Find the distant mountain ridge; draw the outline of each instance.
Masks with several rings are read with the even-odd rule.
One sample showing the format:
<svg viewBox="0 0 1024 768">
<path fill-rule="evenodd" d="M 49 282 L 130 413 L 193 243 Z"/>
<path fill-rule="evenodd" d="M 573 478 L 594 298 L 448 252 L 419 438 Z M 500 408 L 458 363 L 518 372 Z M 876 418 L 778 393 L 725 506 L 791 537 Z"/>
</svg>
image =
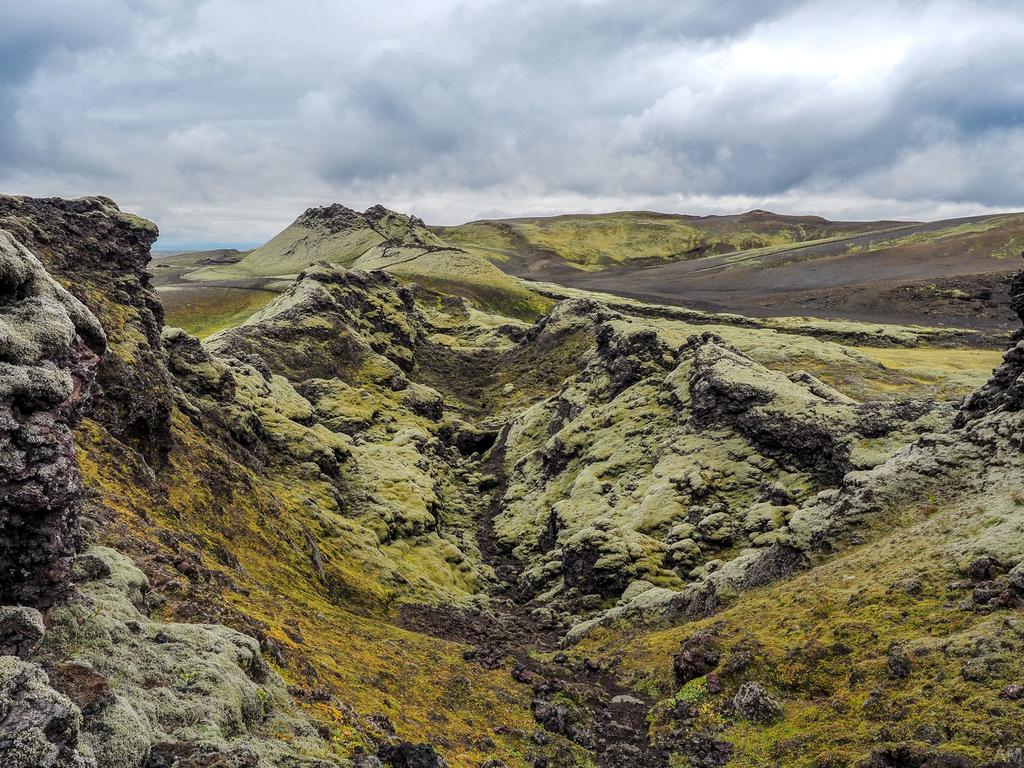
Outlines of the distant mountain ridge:
<svg viewBox="0 0 1024 768">
<path fill-rule="evenodd" d="M 421 218 L 376 205 L 360 212 L 338 203 L 308 209 L 262 246 L 245 253 L 189 254 L 160 260 L 163 272 L 182 276 L 187 283 L 277 290 L 313 263 L 325 262 L 362 270 L 383 270 L 430 288 L 472 295 L 482 307 L 529 320 L 545 310 L 545 300 L 517 277 L 656 302 L 713 311 L 767 316 L 790 315 L 994 329 L 1010 328 L 1014 320 L 1007 308 L 1006 286 L 1015 256 L 1024 250 L 1024 214 L 996 214 L 932 222 L 893 221 L 832 221 L 815 215 L 784 215 L 758 209 L 739 214 L 702 216 L 637 211 L 481 220 L 455 226 L 428 226 Z"/>
</svg>

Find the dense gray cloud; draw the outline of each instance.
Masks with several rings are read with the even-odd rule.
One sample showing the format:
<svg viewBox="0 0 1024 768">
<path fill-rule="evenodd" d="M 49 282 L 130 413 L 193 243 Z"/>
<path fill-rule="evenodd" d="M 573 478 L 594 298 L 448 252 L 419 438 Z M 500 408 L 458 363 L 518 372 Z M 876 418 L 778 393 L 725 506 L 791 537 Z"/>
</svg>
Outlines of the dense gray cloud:
<svg viewBox="0 0 1024 768">
<path fill-rule="evenodd" d="M 0 191 L 36 194 L 106 194 L 162 224 L 164 243 L 259 242 L 309 205 L 335 200 L 362 207 L 378 201 L 445 224 L 482 216 L 640 208 L 705 213 L 760 207 L 841 217 L 935 217 L 1024 207 L 1024 7 L 1011 0 L 896 0 L 855 4 L 830 0 L 727 2 L 719 0 L 396 0 L 380 3 L 321 0 L 0 0 Z"/>
</svg>

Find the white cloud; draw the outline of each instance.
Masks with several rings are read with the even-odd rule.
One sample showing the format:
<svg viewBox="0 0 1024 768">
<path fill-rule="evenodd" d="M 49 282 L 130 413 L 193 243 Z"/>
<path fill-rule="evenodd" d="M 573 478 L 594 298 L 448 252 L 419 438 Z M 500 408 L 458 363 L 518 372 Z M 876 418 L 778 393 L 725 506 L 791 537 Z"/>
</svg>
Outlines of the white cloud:
<svg viewBox="0 0 1024 768">
<path fill-rule="evenodd" d="M 67 195 L 104 193 L 159 222 L 166 241 L 258 241 L 270 235 L 308 205 L 336 200 L 361 207 L 379 201 L 445 224 L 484 215 L 643 208 L 705 213 L 760 207 L 844 217 L 924 218 L 1024 207 L 1024 9 L 1014 2 L 898 0 L 852 4 L 831 0 L 725 4 L 708 0 L 568 1 L 431 0 L 370 3 L 351 0 L 72 0 L 0 1 L 0 189 L 6 192 Z"/>
</svg>

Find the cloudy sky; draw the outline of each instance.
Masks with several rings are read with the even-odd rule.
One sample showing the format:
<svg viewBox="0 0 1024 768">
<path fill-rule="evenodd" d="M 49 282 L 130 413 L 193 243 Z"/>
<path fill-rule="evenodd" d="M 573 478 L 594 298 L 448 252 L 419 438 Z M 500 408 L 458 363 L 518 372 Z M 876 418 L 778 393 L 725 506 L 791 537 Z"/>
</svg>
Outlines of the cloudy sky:
<svg viewBox="0 0 1024 768">
<path fill-rule="evenodd" d="M 811 0 L 209 0 L 0 0 L 0 192 L 41 195 L 104 194 L 161 225 L 161 245 L 262 242 L 310 205 L 336 201 L 363 208 L 378 201 L 440 224 L 491 216 L 637 208 L 696 213 L 734 212 L 757 207 L 843 218 L 934 218 L 1024 207 L 1024 3 L 1013 0 L 850 2 Z"/>
</svg>

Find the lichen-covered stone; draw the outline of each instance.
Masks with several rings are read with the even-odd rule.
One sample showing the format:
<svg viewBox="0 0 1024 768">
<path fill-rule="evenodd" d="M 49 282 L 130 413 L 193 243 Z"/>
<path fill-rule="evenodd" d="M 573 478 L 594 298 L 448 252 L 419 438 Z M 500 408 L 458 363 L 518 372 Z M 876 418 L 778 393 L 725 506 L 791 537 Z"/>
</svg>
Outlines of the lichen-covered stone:
<svg viewBox="0 0 1024 768">
<path fill-rule="evenodd" d="M 59 597 L 68 574 L 70 560 L 79 542 L 78 519 L 81 507 L 82 484 L 75 462 L 71 430 L 90 397 L 96 369 L 105 350 L 106 338 L 93 314 L 49 275 L 39 260 L 8 233 L 0 230 L 0 601 L 31 604 L 50 603 Z"/>
<path fill-rule="evenodd" d="M 739 718 L 763 724 L 769 724 L 783 717 L 783 709 L 780 703 L 769 694 L 762 684 L 755 682 L 747 682 L 742 685 L 733 698 L 732 704 L 736 714 Z"/>
<path fill-rule="evenodd" d="M 82 750 L 106 768 L 127 768 L 144 765 L 151 753 L 166 761 L 175 753 L 182 762 L 169 765 L 235 765 L 230 761 L 252 754 L 238 766 L 278 764 L 293 749 L 268 734 L 286 734 L 299 750 L 324 751 L 321 738 L 303 717 L 293 711 L 281 679 L 264 663 L 257 640 L 219 625 L 160 622 L 139 611 L 150 588 L 148 580 L 127 558 L 108 548 L 94 547 L 86 554 L 106 563 L 106 575 L 79 583 L 80 599 L 52 610 L 50 627 L 35 658 L 53 669 L 52 684 L 68 695 L 59 697 L 81 729 Z M 201 755 L 220 755 L 221 763 L 191 762 Z M 172 754 L 164 745 L 169 744 L 180 744 Z M 72 700 L 87 714 L 84 722 Z"/>
<path fill-rule="evenodd" d="M 0 606 L 0 655 L 11 655 L 25 658 L 37 646 L 45 631 L 42 615 L 35 609 L 24 606 Z"/>
<path fill-rule="evenodd" d="M 79 743 L 82 715 L 76 706 L 67 698 L 52 688 L 46 674 L 38 665 L 21 660 L 13 656 L 0 656 L 0 764 L 10 768 L 96 768 L 97 764 L 88 749 L 79 749 Z"/>
</svg>

